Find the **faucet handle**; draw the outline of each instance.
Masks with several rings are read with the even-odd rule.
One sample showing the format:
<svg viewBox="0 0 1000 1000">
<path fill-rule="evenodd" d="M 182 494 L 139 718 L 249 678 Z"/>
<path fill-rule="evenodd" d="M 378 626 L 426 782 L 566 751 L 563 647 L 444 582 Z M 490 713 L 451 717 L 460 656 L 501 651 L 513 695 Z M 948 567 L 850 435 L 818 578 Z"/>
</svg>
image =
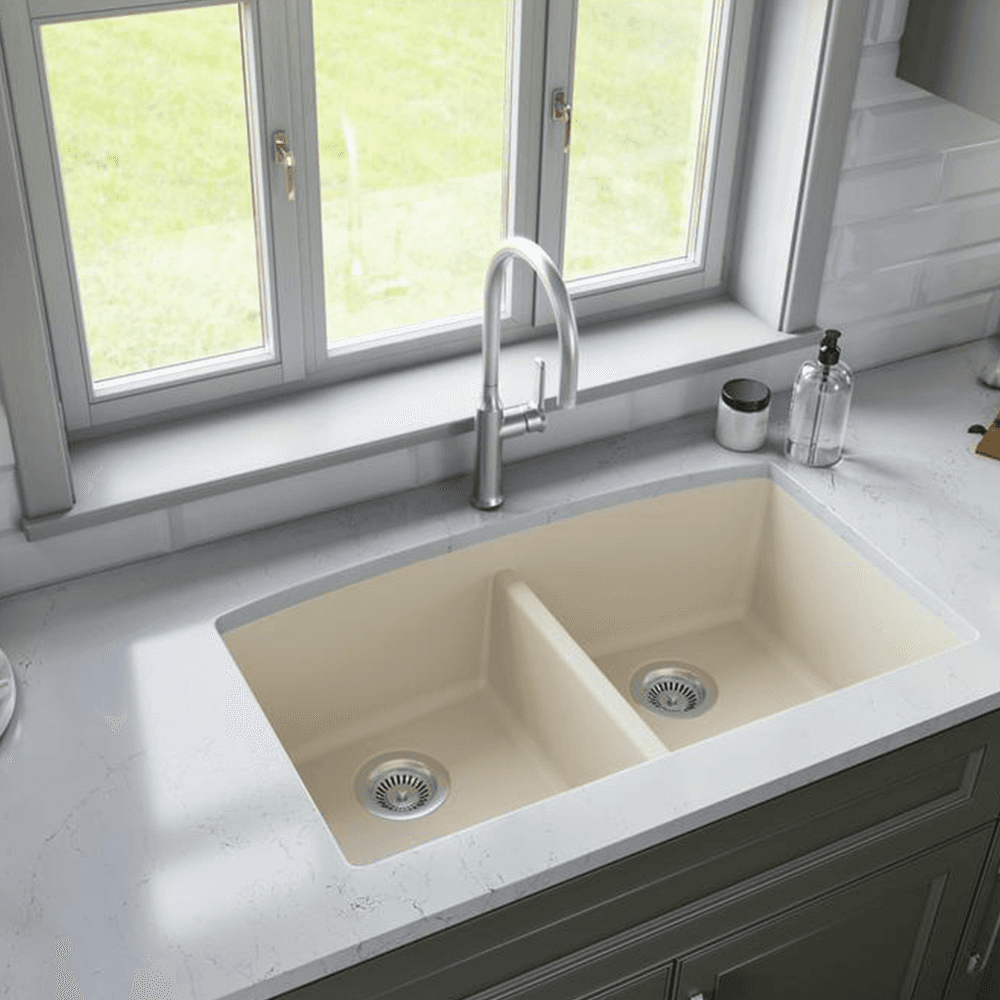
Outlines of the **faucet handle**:
<svg viewBox="0 0 1000 1000">
<path fill-rule="evenodd" d="M 545 431 L 547 420 L 545 412 L 545 362 L 537 356 L 534 360 L 535 370 L 535 398 L 533 402 L 525 402 L 507 408 L 502 411 L 502 420 L 500 431 L 500 438 L 514 437 L 525 433 Z"/>
<path fill-rule="evenodd" d="M 533 404 L 526 404 L 524 416 L 527 432 L 539 432 L 544 431 L 546 426 L 545 403 L 545 361 L 537 356 L 534 360 L 535 372 L 535 399 Z"/>
<path fill-rule="evenodd" d="M 541 358 L 537 356 L 534 360 L 535 370 L 535 409 L 540 413 L 545 413 L 545 361 Z"/>
</svg>

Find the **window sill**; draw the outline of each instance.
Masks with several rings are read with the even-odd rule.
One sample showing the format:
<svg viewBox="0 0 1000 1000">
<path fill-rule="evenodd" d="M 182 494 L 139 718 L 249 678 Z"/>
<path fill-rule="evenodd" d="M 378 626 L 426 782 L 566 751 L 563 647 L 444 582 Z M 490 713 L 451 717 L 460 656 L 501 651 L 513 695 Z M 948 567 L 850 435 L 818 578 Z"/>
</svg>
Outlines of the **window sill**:
<svg viewBox="0 0 1000 1000">
<path fill-rule="evenodd" d="M 69 512 L 21 521 L 28 540 L 38 540 L 155 511 L 171 511 L 172 547 L 178 548 L 436 481 L 473 469 L 473 418 L 480 392 L 482 358 L 477 354 L 313 390 L 257 405 L 71 445 L 71 466 L 78 501 Z M 814 338 L 776 332 L 733 301 L 714 300 L 651 315 L 596 325 L 581 332 L 578 408 L 553 415 L 546 433 L 512 440 L 504 446 L 508 461 L 623 432 L 713 407 L 720 385 L 733 366 L 745 366 L 737 373 L 762 377 L 776 389 L 787 387 L 801 359 L 814 349 Z M 501 394 L 507 404 L 531 398 L 532 357 L 542 356 L 550 372 L 558 372 L 558 344 L 555 336 L 511 345 L 501 352 Z M 214 520 L 230 529 L 200 530 L 182 525 L 185 510 L 204 523 L 204 501 L 211 501 Z M 656 393 L 656 386 L 683 381 L 675 392 Z"/>
</svg>

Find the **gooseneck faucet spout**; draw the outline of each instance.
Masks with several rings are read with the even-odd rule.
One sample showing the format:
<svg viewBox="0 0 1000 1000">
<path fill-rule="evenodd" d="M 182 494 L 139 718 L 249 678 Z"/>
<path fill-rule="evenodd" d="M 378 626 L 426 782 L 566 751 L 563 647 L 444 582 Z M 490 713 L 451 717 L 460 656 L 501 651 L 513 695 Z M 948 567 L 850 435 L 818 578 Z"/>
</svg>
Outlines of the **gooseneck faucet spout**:
<svg viewBox="0 0 1000 1000">
<path fill-rule="evenodd" d="M 497 509 L 504 501 L 501 489 L 502 439 L 530 432 L 544 431 L 546 424 L 545 410 L 544 363 L 537 358 L 536 400 L 532 403 L 523 403 L 504 410 L 498 393 L 500 333 L 500 307 L 505 262 L 512 258 L 521 259 L 533 269 L 546 293 L 554 315 L 559 339 L 561 357 L 558 408 L 575 407 L 578 375 L 578 334 L 575 316 L 565 283 L 555 264 L 542 248 L 524 237 L 512 237 L 502 242 L 489 264 L 485 281 L 482 338 L 483 362 L 483 382 L 482 397 L 476 412 L 476 464 L 471 505 L 483 510 Z"/>
</svg>

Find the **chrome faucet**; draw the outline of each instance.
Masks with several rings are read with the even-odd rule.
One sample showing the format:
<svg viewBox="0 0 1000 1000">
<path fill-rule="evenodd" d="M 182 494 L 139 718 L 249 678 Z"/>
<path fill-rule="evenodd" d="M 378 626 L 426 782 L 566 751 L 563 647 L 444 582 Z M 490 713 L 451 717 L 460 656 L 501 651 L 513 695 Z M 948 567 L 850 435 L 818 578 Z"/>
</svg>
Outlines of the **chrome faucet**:
<svg viewBox="0 0 1000 1000">
<path fill-rule="evenodd" d="M 575 407 L 578 375 L 578 334 L 575 316 L 565 282 L 551 258 L 535 243 L 523 237 L 511 237 L 502 242 L 491 260 L 486 274 L 482 336 L 483 358 L 483 390 L 475 421 L 477 446 L 472 505 L 483 510 L 497 509 L 504 501 L 501 491 L 502 439 L 545 430 L 545 365 L 541 359 L 536 359 L 536 400 L 503 410 L 498 391 L 500 334 L 500 305 L 505 262 L 512 257 L 523 260 L 534 270 L 548 297 L 555 319 L 560 345 L 561 360 L 558 408 Z"/>
</svg>

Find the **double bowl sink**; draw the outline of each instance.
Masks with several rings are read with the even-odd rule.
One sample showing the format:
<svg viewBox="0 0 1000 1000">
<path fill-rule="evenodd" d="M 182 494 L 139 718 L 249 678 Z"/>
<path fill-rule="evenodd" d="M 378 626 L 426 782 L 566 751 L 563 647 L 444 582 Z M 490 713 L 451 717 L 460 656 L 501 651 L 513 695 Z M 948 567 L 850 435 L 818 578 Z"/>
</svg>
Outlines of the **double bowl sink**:
<svg viewBox="0 0 1000 1000">
<path fill-rule="evenodd" d="M 222 632 L 224 641 L 349 863 L 361 866 L 964 644 L 948 622 L 858 551 L 865 547 L 840 524 L 812 513 L 771 479 L 755 478 L 714 484 L 598 510 L 440 556 L 323 594 Z"/>
</svg>

